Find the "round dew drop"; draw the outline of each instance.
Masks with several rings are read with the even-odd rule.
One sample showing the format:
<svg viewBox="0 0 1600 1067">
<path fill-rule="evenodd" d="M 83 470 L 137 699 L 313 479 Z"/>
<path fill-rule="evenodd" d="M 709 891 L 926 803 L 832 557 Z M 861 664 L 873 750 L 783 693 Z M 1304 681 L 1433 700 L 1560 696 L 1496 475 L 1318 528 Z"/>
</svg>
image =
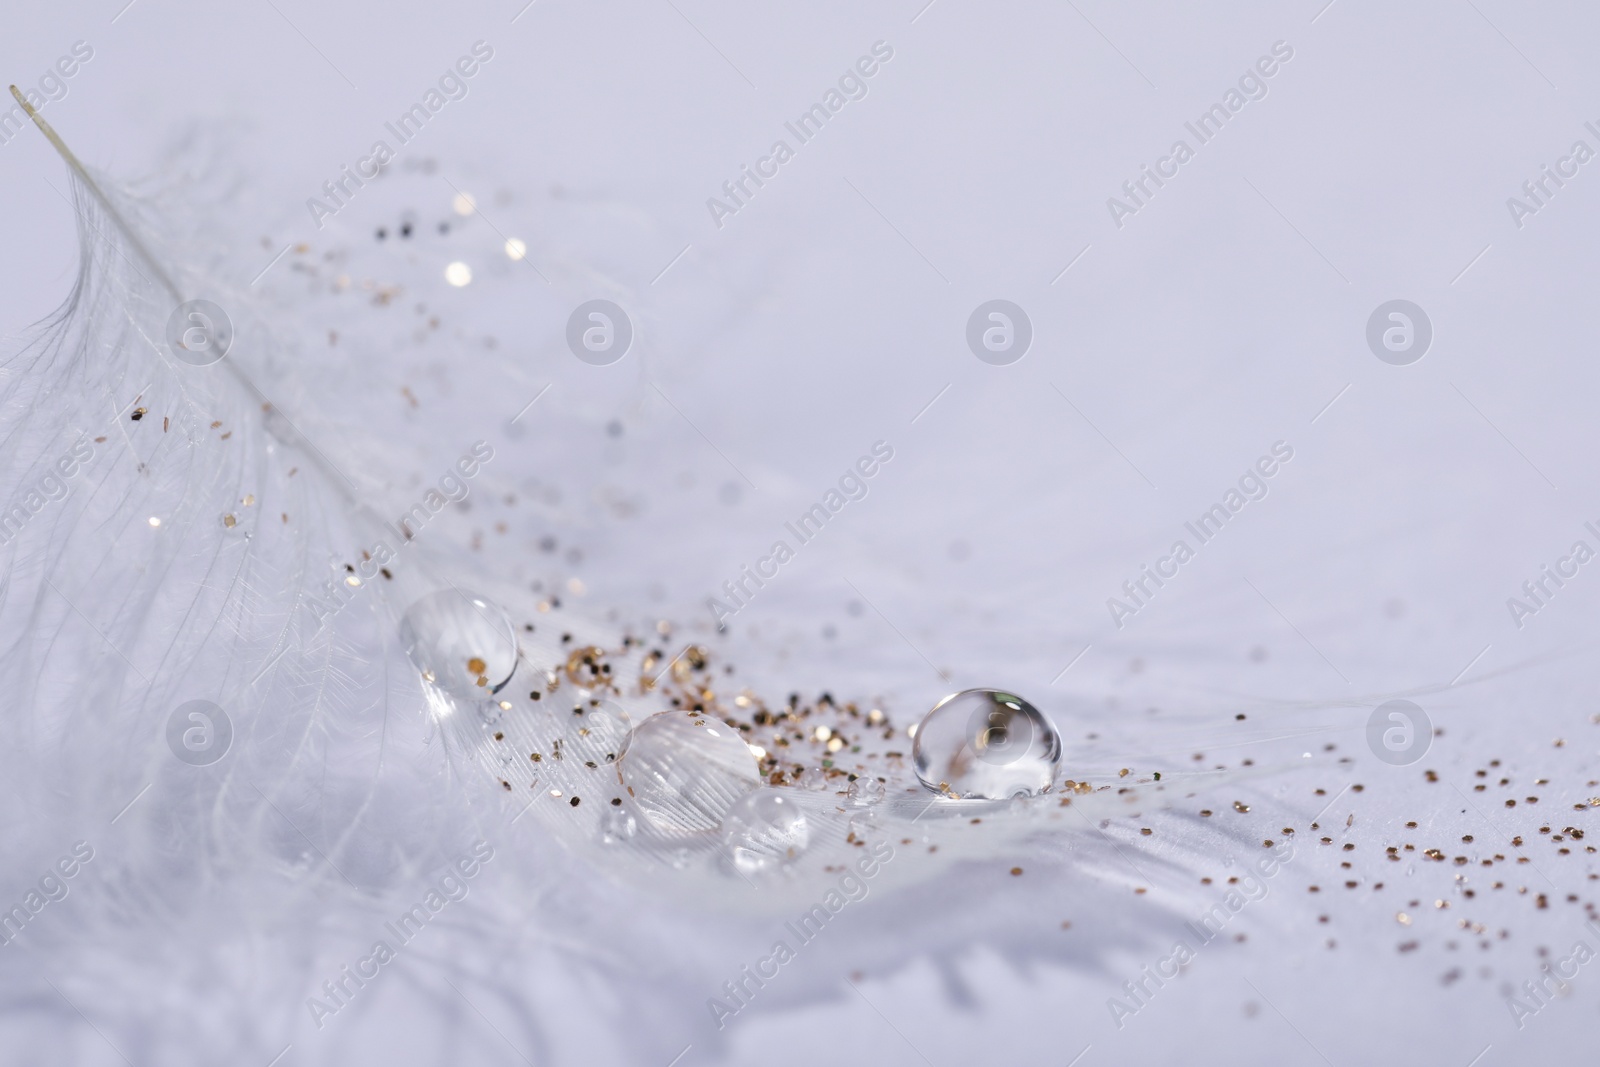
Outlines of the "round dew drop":
<svg viewBox="0 0 1600 1067">
<path fill-rule="evenodd" d="M 631 718 L 623 707 L 609 699 L 582 703 L 571 713 L 564 715 L 565 747 L 571 758 L 598 766 L 617 762 L 629 747 L 632 725 Z"/>
<path fill-rule="evenodd" d="M 699 713 L 667 711 L 648 717 L 634 730 L 618 763 L 620 778 L 645 821 L 658 832 L 672 837 L 715 831 L 736 800 L 761 785 L 757 760 L 736 730 L 717 719 Z"/>
<path fill-rule="evenodd" d="M 637 821 L 631 813 L 621 808 L 607 808 L 601 819 L 601 832 L 603 843 L 614 844 L 632 839 L 637 831 Z"/>
<path fill-rule="evenodd" d="M 515 630 L 508 614 L 496 604 L 480 596 L 451 589 L 428 594 L 412 605 L 401 619 L 400 638 L 408 656 L 426 678 L 454 697 L 469 700 L 488 699 L 505 684 L 515 670 L 518 654 Z"/>
<path fill-rule="evenodd" d="M 734 866 L 748 875 L 787 866 L 803 853 L 810 842 L 811 831 L 804 814 L 792 800 L 773 788 L 760 788 L 740 798 L 724 815 L 721 829 L 724 847 Z"/>
<path fill-rule="evenodd" d="M 1015 694 L 993 689 L 970 689 L 948 696 L 935 705 L 919 724 L 912 743 L 915 774 L 926 788 L 941 794 L 964 799 L 1003 799 L 1040 794 L 1049 788 L 1056 775 L 1061 756 L 1061 740 L 1046 715 Z"/>
<path fill-rule="evenodd" d="M 871 776 L 860 776 L 848 784 L 847 792 L 850 803 L 854 806 L 868 806 L 882 801 L 886 793 L 886 788 L 883 782 Z"/>
</svg>

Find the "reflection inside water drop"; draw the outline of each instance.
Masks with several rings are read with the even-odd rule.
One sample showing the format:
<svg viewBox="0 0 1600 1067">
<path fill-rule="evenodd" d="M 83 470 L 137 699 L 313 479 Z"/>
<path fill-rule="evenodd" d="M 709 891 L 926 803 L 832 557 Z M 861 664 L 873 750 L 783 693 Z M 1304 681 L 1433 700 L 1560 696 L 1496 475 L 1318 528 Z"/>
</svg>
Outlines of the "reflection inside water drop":
<svg viewBox="0 0 1600 1067">
<path fill-rule="evenodd" d="M 722 821 L 723 843 L 733 864 L 747 874 L 774 869 L 788 864 L 798 857 L 810 843 L 811 831 L 804 814 L 794 802 L 775 789 L 761 788 L 742 797 L 729 808 Z"/>
<path fill-rule="evenodd" d="M 400 622 L 400 636 L 405 652 L 427 679 L 457 698 L 484 699 L 499 690 L 510 678 L 517 663 L 517 642 L 513 625 L 506 611 L 486 598 L 450 589 L 425 595 L 408 609 Z"/>
<path fill-rule="evenodd" d="M 734 801 L 758 786 L 761 780 L 755 756 L 735 729 L 716 719 L 700 714 L 668 710 L 645 719 L 634 731 L 618 764 L 621 779 L 644 819 L 658 832 L 675 835 L 714 831 Z"/>
<path fill-rule="evenodd" d="M 999 799 L 1045 792 L 1055 777 L 1062 752 L 1059 737 L 1048 719 L 1032 705 L 1014 694 L 992 689 L 971 689 L 943 698 L 920 722 L 913 741 L 914 768 L 919 779 L 928 789 L 958 798 Z"/>
</svg>

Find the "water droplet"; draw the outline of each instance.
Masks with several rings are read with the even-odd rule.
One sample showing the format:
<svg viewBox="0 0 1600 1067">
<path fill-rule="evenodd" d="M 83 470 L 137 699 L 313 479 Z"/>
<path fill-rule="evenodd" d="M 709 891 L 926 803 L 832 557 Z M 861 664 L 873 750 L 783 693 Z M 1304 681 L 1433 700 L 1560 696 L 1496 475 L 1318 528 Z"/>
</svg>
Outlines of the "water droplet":
<svg viewBox="0 0 1600 1067">
<path fill-rule="evenodd" d="M 1033 795 L 1046 791 L 1055 776 L 1061 757 L 1060 738 L 1047 718 L 1031 704 L 1012 693 L 988 689 L 971 689 L 944 698 L 921 720 L 913 742 L 914 768 L 919 779 L 928 789 L 959 798 L 1004 799 L 1018 795 Z"/>
<path fill-rule="evenodd" d="M 793 784 L 799 788 L 819 792 L 828 790 L 832 784 L 828 779 L 826 771 L 819 767 L 809 767 L 793 778 Z"/>
<path fill-rule="evenodd" d="M 870 838 L 882 837 L 878 821 L 873 812 L 862 812 L 854 815 L 849 818 L 846 825 L 846 841 L 853 845 L 864 843 Z"/>
<path fill-rule="evenodd" d="M 670 710 L 649 717 L 635 729 L 619 762 L 620 777 L 646 821 L 659 832 L 675 835 L 714 831 L 733 802 L 759 785 L 760 777 L 755 757 L 736 730 L 717 719 L 701 714 Z"/>
<path fill-rule="evenodd" d="M 861 776 L 850 782 L 847 791 L 848 797 L 852 804 L 859 806 L 865 806 L 877 803 L 883 799 L 886 791 L 884 783 L 876 778 L 868 776 Z"/>
<path fill-rule="evenodd" d="M 796 804 L 777 789 L 763 788 L 744 795 L 730 807 L 722 821 L 723 842 L 731 860 L 740 871 L 749 874 L 775 869 L 788 864 L 798 857 L 810 843 L 811 831 L 804 814 Z"/>
<path fill-rule="evenodd" d="M 400 635 L 405 651 L 421 672 L 438 686 L 458 698 L 483 699 L 498 691 L 510 678 L 517 664 L 517 643 L 513 625 L 506 611 L 484 597 L 449 589 L 426 595 L 412 605 L 401 620 Z"/>
<path fill-rule="evenodd" d="M 637 823 L 635 817 L 623 808 L 608 808 L 604 813 L 601 820 L 602 840 L 609 845 L 633 838 L 637 831 Z"/>
<path fill-rule="evenodd" d="M 622 757 L 628 747 L 632 725 L 630 716 L 621 706 L 610 700 L 584 702 L 567 715 L 565 748 L 569 757 L 599 766 L 615 762 Z"/>
</svg>

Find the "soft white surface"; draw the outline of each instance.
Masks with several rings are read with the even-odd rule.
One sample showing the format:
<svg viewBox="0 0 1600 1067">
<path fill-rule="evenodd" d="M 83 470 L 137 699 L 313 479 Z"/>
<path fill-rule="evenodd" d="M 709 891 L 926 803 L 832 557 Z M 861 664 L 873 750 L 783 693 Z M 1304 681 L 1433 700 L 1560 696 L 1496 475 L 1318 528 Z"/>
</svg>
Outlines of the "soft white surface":
<svg viewBox="0 0 1600 1067">
<path fill-rule="evenodd" d="M 1072 853 L 1024 856 L 1021 880 L 996 863 L 870 902 L 800 958 L 716 1043 L 703 1014 L 715 982 L 765 952 L 775 924 L 728 919 L 726 939 L 678 968 L 672 910 L 588 877 L 533 831 L 504 838 L 461 919 L 320 1033 L 308 1027 L 299 992 L 263 998 L 252 1035 L 210 1033 L 195 976 L 81 1011 L 121 1049 L 194 1025 L 194 1052 L 292 1062 L 521 1062 L 654 1062 L 807 1063 L 838 1058 L 877 1063 L 1081 1062 L 1448 1063 L 1515 1064 L 1582 1051 L 1598 1009 L 1591 967 L 1519 1032 L 1503 996 L 1580 939 L 1592 859 L 1557 855 L 1536 827 L 1584 825 L 1571 805 L 1594 794 L 1596 682 L 1588 660 L 1600 583 L 1587 568 L 1520 630 L 1504 602 L 1600 518 L 1600 480 L 1588 458 L 1597 374 L 1587 350 L 1598 161 L 1517 229 L 1504 202 L 1597 122 L 1592 10 L 1569 4 L 1280 5 L 827 4 L 780 12 L 705 3 L 533 4 L 421 6 L 188 5 L 142 0 L 126 11 L 17 10 L 0 51 L 8 78 L 31 81 L 79 38 L 96 52 L 45 114 L 88 161 L 128 178 L 160 170 L 170 137 L 196 119 L 248 181 L 220 233 L 249 237 L 215 250 L 219 270 L 242 288 L 289 242 L 310 242 L 261 279 L 267 299 L 302 308 L 308 353 L 331 323 L 366 341 L 305 372 L 328 419 L 360 422 L 342 443 L 402 502 L 473 440 L 554 382 L 495 476 L 542 502 L 474 558 L 506 579 L 549 573 L 539 537 L 581 546 L 585 604 L 686 620 L 879 438 L 896 459 L 736 622 L 722 645 L 753 688 L 881 698 L 906 721 L 951 685 L 1013 686 L 1056 717 L 1074 755 L 1091 723 L 1128 758 L 1318 729 L 1261 751 L 1264 765 L 1333 743 L 1354 760 L 1259 782 L 1247 817 L 1209 796 L 1238 847 L 1196 866 L 1194 805 L 1116 839 L 1132 856 L 1217 876 L 1296 824 L 1297 858 L 1235 921 L 1249 940 L 1213 945 L 1120 1031 L 1105 1002 L 1172 938 L 1115 853 L 1102 856 L 1094 889 Z M 60 302 L 76 259 L 62 167 L 32 131 L 0 148 L 5 203 L 0 323 L 16 333 Z M 496 55 L 402 156 L 401 165 L 318 234 L 303 202 L 480 37 Z M 1104 603 L 1279 439 L 1296 450 L 1265 500 L 1252 504 L 1121 632 Z M 896 54 L 822 134 L 719 231 L 704 202 L 881 38 Z M 1104 203 L 1279 39 L 1295 50 L 1268 88 L 1120 230 Z M 561 908 L 616 913 L 633 946 L 658 936 L 657 973 L 584 988 L 537 965 Z M 57 1062 L 121 1062 L 44 984 L 51 962 L 3 949 L 8 1033 Z M 1381 696 L 1451 684 L 1418 699 L 1445 731 L 1423 764 L 1391 769 L 1367 755 L 1363 725 Z M 570 307 L 599 294 L 628 306 L 640 335 L 625 361 L 598 371 L 574 361 L 560 339 Z M 293 265 L 338 245 L 364 270 L 408 287 L 389 312 L 315 296 Z M 1422 304 L 1436 328 L 1432 351 L 1409 368 L 1379 363 L 1362 336 L 1371 309 L 1396 296 Z M 978 363 L 962 339 L 971 308 L 1000 295 L 1029 310 L 1034 348 L 1010 368 Z M 1478 813 L 1459 798 L 1493 758 L 1540 807 L 1505 810 L 1492 783 Z M 1304 824 L 1349 781 L 1323 822 L 1356 843 L 1357 891 Z M 1380 859 L 1402 840 L 1456 854 L 1472 833 L 1471 866 Z M 475 193 L 483 214 L 440 238 L 453 190 Z M 328 931 L 324 975 L 370 938 L 358 929 Z M 6 856 L 7 900 L 54 855 Z M 422 228 L 409 247 L 370 238 L 410 209 Z M 499 231 L 524 238 L 544 280 L 501 254 Z M 1478 868 L 1519 833 L 1534 863 Z M 443 323 L 426 342 L 412 341 L 417 298 Z M 452 258 L 472 264 L 474 283 L 456 291 L 439 280 Z M 851 991 L 857 949 L 876 966 Z M 1190 919 L 1215 897 L 1172 901 Z M 1353 706 L 1296 713 L 1297 700 Z M 1241 708 L 1255 732 L 1227 736 Z"/>
</svg>

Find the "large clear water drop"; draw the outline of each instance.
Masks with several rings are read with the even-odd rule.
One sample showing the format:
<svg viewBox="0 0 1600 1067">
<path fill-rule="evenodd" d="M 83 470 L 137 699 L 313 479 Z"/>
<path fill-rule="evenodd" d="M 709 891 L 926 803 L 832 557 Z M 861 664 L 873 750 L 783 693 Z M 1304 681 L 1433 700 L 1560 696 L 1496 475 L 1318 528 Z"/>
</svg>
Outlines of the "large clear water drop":
<svg viewBox="0 0 1600 1067">
<path fill-rule="evenodd" d="M 932 791 L 957 798 L 996 799 L 1035 795 L 1047 790 L 1056 776 L 1061 756 L 1060 738 L 1051 723 L 1037 708 L 1013 693 L 990 689 L 970 689 L 948 696 L 935 705 L 918 726 L 913 745 L 914 769 L 921 783 Z"/>
<path fill-rule="evenodd" d="M 423 596 L 406 611 L 400 623 L 400 638 L 407 654 L 427 679 L 454 696 L 465 699 L 486 699 L 500 689 L 510 678 L 516 667 L 518 650 L 514 626 L 505 610 L 485 597 L 450 589 Z"/>
<path fill-rule="evenodd" d="M 776 789 L 761 788 L 742 797 L 731 806 L 723 817 L 721 830 L 725 849 L 735 867 L 748 875 L 789 865 L 804 852 L 811 839 L 811 829 L 804 814 L 795 802 Z"/>
<path fill-rule="evenodd" d="M 666 711 L 645 719 L 634 731 L 618 764 L 621 779 L 644 820 L 660 833 L 677 836 L 716 830 L 735 801 L 761 784 L 756 757 L 735 729 L 714 717 L 681 711 Z"/>
</svg>

